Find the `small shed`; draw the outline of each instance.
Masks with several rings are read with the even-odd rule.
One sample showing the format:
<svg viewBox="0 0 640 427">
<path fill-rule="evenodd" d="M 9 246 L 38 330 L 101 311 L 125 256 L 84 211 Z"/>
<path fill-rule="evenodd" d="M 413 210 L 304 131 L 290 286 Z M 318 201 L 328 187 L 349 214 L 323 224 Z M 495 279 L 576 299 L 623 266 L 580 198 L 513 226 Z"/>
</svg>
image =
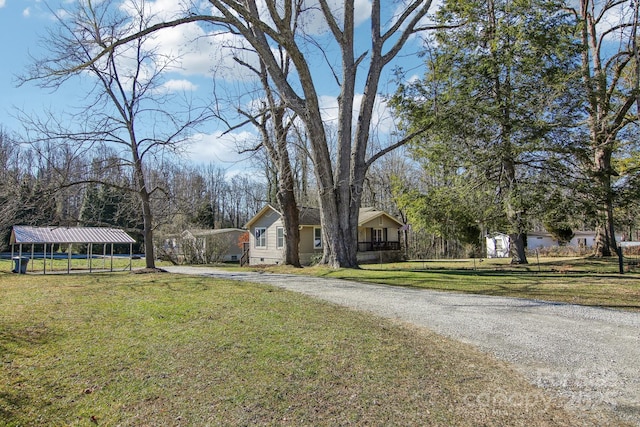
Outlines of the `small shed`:
<svg viewBox="0 0 640 427">
<path fill-rule="evenodd" d="M 503 233 L 494 233 L 486 236 L 486 242 L 487 258 L 504 258 L 509 257 L 510 251 L 510 239 L 508 235 Z"/>
<path fill-rule="evenodd" d="M 87 244 L 87 257 L 89 264 L 89 270 L 92 272 L 93 244 L 103 244 L 103 257 L 110 256 L 110 270 L 113 271 L 114 244 L 128 245 L 129 251 L 129 270 L 132 266 L 132 254 L 134 239 L 121 229 L 96 227 L 48 227 L 14 226 L 11 233 L 10 241 L 12 256 L 16 261 L 16 271 L 25 272 L 26 268 L 21 265 L 23 261 L 33 260 L 35 256 L 34 249 L 36 245 L 42 245 L 43 249 L 44 272 L 46 275 L 46 268 L 47 254 L 53 261 L 53 245 L 68 245 L 67 258 L 67 273 L 71 270 L 72 244 Z M 17 244 L 18 257 L 14 257 Z M 28 248 L 25 253 L 25 244 Z M 107 248 L 111 249 L 108 254 Z M 49 252 L 46 251 L 49 246 Z M 25 254 L 30 256 L 26 258 Z"/>
</svg>

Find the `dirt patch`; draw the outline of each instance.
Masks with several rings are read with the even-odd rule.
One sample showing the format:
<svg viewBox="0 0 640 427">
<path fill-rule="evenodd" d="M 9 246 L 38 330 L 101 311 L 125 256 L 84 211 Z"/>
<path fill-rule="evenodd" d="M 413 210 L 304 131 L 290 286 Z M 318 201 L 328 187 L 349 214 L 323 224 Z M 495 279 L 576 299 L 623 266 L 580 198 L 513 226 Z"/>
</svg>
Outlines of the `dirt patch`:
<svg viewBox="0 0 640 427">
<path fill-rule="evenodd" d="M 133 275 L 134 274 L 146 274 L 163 273 L 167 273 L 167 270 L 160 268 L 143 268 L 141 269 L 132 270 Z"/>
</svg>

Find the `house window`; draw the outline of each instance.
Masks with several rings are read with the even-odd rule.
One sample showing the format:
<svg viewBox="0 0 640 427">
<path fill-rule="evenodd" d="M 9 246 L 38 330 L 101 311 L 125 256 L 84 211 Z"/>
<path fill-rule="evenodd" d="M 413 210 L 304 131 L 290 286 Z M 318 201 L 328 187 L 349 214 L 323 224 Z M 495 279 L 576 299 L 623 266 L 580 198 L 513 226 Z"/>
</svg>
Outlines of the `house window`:
<svg viewBox="0 0 640 427">
<path fill-rule="evenodd" d="M 267 244 L 266 243 L 266 228 L 262 227 L 255 229 L 255 247 L 257 247 L 266 248 Z"/>
<path fill-rule="evenodd" d="M 284 231 L 283 227 L 277 227 L 276 230 L 276 249 L 280 249 L 284 247 Z"/>
<path fill-rule="evenodd" d="M 383 240 L 383 230 L 380 228 L 377 228 L 373 229 L 373 241 L 376 242 L 382 242 Z"/>
<path fill-rule="evenodd" d="M 314 249 L 321 249 L 322 247 L 322 232 L 321 228 L 314 228 Z"/>
</svg>

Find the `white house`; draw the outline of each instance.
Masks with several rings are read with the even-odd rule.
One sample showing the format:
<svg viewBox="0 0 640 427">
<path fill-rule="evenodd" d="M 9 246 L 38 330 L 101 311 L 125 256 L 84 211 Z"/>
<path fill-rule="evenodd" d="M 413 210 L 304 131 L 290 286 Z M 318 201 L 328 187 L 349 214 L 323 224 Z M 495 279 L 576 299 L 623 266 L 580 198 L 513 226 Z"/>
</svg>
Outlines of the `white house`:
<svg viewBox="0 0 640 427">
<path fill-rule="evenodd" d="M 508 235 L 503 233 L 495 233 L 486 236 L 487 257 L 492 258 L 509 257 L 510 240 Z M 551 235 L 553 234 L 546 232 L 531 232 L 527 234 L 527 250 L 532 251 L 547 248 L 561 246 L 558 240 Z M 595 244 L 595 239 L 596 235 L 595 231 L 575 231 L 573 238 L 563 246 L 579 249 L 593 247 Z M 616 235 L 616 242 L 621 242 L 621 235 Z"/>
<path fill-rule="evenodd" d="M 532 250 L 560 246 L 559 242 L 549 232 L 532 232 L 527 234 L 527 249 Z M 565 244 L 566 247 L 581 248 L 589 248 L 595 246 L 596 232 L 594 231 L 574 231 L 574 234 L 570 241 Z M 622 238 L 622 235 L 616 233 L 616 242 L 621 242 Z"/>
</svg>

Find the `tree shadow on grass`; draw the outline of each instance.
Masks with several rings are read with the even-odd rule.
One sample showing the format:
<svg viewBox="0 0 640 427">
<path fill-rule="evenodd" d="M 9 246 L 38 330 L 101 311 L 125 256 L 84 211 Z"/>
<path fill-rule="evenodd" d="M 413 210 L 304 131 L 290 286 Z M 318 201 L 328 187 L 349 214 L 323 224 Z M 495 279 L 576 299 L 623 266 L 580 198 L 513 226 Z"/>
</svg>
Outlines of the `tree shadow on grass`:
<svg viewBox="0 0 640 427">
<path fill-rule="evenodd" d="M 45 344 L 54 338 L 52 331 L 43 324 L 23 325 L 6 322 L 1 322 L 0 327 L 0 362 L 4 365 L 1 372 L 8 378 L 1 378 L 0 393 L 0 420 L 10 425 L 20 425 L 24 421 L 21 417 L 25 408 L 33 407 L 33 399 L 26 393 L 21 390 L 20 384 L 21 373 L 19 367 L 14 367 L 14 360 L 34 351 L 34 348 Z"/>
</svg>

